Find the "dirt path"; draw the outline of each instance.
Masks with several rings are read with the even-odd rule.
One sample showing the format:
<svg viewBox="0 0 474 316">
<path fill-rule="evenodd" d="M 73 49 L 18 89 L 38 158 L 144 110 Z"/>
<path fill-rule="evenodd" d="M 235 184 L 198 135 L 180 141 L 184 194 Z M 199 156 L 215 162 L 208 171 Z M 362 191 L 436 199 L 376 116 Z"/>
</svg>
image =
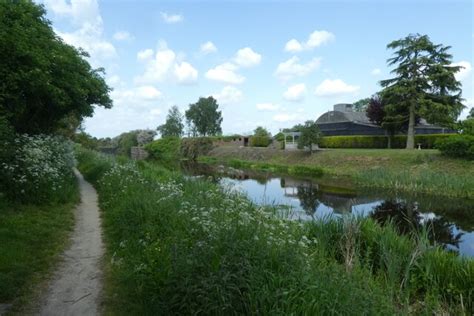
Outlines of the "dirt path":
<svg viewBox="0 0 474 316">
<path fill-rule="evenodd" d="M 100 268 L 100 261 L 103 254 L 103 246 L 101 232 L 99 212 L 97 201 L 97 194 L 95 190 L 89 183 L 85 181 L 80 173 L 75 171 L 79 181 L 81 196 L 81 202 L 75 210 L 75 225 L 70 248 L 63 253 L 63 262 L 58 269 L 51 282 L 39 308 L 39 315 L 95 315 L 99 314 L 100 295 L 102 287 L 102 272 Z"/>
</svg>

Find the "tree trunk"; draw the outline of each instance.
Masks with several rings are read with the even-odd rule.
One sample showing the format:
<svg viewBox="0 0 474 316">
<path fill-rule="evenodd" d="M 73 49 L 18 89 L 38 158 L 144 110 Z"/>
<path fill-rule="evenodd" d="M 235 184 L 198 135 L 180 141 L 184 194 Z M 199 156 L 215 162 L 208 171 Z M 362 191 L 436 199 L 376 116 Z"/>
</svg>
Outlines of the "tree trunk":
<svg viewBox="0 0 474 316">
<path fill-rule="evenodd" d="M 412 102 L 409 109 L 409 123 L 408 127 L 407 138 L 406 149 L 414 149 L 414 138 L 415 118 L 415 104 L 416 103 Z"/>
<path fill-rule="evenodd" d="M 392 135 L 388 135 L 388 139 L 387 146 L 388 149 L 391 149 L 392 145 L 391 147 Z"/>
</svg>

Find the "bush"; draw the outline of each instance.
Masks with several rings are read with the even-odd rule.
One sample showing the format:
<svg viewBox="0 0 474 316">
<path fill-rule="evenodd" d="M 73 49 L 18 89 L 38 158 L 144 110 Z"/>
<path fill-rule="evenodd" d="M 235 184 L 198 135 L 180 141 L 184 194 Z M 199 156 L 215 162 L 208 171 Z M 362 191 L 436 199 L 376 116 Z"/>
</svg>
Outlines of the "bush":
<svg viewBox="0 0 474 316">
<path fill-rule="evenodd" d="M 166 137 L 161 139 L 154 141 L 146 145 L 145 148 L 148 152 L 150 154 L 150 158 L 157 160 L 166 164 L 173 163 L 179 161 L 180 159 L 179 155 L 180 151 L 181 142 L 180 138 L 176 137 Z"/>
<path fill-rule="evenodd" d="M 387 148 L 388 142 L 388 136 L 329 136 L 321 139 L 320 147 L 325 148 Z M 456 134 L 431 134 L 429 135 L 415 135 L 415 145 L 420 144 L 421 148 L 426 149 L 431 149 L 435 147 L 434 145 L 437 140 L 448 138 Z M 406 144 L 406 135 L 397 135 L 392 138 L 391 148 L 405 148 Z"/>
<path fill-rule="evenodd" d="M 197 156 L 206 155 L 213 147 L 213 143 L 212 138 L 206 137 L 197 137 L 195 138 L 188 138 L 182 139 L 181 144 L 180 152 L 182 157 L 188 159 L 195 161 L 199 157 Z"/>
<path fill-rule="evenodd" d="M 59 201 L 70 201 L 70 194 L 74 194 L 75 188 L 75 178 L 72 172 L 75 161 L 72 143 L 61 137 L 57 137 L 41 135 L 32 136 L 22 135 L 17 135 L 12 143 L 5 148 L 10 151 L 10 159 L 1 161 L 0 170 L 0 177 L 2 180 L 0 184 L 0 188 L 9 199 L 24 202 L 41 203 Z"/>
<path fill-rule="evenodd" d="M 250 146 L 253 147 L 268 147 L 271 143 L 271 139 L 267 136 L 252 136 L 250 139 Z"/>
<path fill-rule="evenodd" d="M 450 157 L 459 158 L 470 159 L 470 160 L 474 159 L 474 136 L 468 135 L 458 135 L 445 139 L 441 139 L 436 142 L 436 146 L 442 153 L 442 154 Z"/>
</svg>

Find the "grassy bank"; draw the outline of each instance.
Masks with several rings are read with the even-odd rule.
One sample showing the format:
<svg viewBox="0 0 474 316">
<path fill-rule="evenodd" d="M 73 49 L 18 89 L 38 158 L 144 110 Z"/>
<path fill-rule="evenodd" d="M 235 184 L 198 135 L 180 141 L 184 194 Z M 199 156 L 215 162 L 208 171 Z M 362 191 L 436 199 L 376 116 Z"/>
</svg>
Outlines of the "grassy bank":
<svg viewBox="0 0 474 316">
<path fill-rule="evenodd" d="M 335 149 L 319 151 L 310 155 L 304 152 L 296 151 L 285 151 L 263 148 L 248 148 L 216 147 L 208 155 L 207 161 L 232 163 L 232 161 L 239 160 L 249 165 L 263 163 L 273 165 L 285 166 L 289 169 L 293 166 L 303 166 L 321 169 L 324 174 L 343 176 L 351 176 L 361 186 L 376 187 L 423 193 L 430 193 L 453 197 L 474 198 L 474 176 L 474 163 L 470 161 L 444 157 L 436 150 L 409 151 L 405 150 L 367 149 Z"/>
<path fill-rule="evenodd" d="M 423 236 L 400 237 L 391 226 L 380 227 L 371 220 L 350 218 L 304 223 L 282 219 L 270 208 L 257 207 L 236 192 L 228 191 L 206 181 L 186 178 L 155 165 L 124 163 L 120 164 L 89 151 L 80 151 L 78 156 L 80 169 L 88 180 L 92 181 L 98 190 L 107 246 L 107 282 L 106 308 L 108 313 L 116 315 L 143 314 L 221 314 L 304 315 L 331 314 L 361 315 L 447 313 L 468 314 L 472 311 L 474 272 L 474 262 L 429 246 Z"/>
<path fill-rule="evenodd" d="M 67 237 L 73 226 L 73 208 L 78 199 L 77 191 L 67 198 L 68 202 L 38 205 L 25 205 L 9 202 L 0 197 L 0 304 L 13 304 L 12 311 L 20 309 L 27 303 L 38 290 L 37 286 L 48 276 L 59 257 L 58 256 L 64 248 L 67 241 Z"/>
</svg>

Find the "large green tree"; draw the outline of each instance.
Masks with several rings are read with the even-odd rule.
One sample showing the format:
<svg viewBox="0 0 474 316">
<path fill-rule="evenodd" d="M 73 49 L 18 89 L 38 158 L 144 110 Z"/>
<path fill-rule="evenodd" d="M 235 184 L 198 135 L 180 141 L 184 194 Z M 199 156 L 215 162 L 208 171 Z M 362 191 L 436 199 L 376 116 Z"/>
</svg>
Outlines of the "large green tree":
<svg viewBox="0 0 474 316">
<path fill-rule="evenodd" d="M 388 64 L 396 67 L 390 72 L 396 76 L 389 79 L 380 81 L 383 88 L 381 94 L 386 106 L 387 113 L 407 113 L 408 119 L 407 140 L 406 149 L 414 149 L 414 131 L 417 115 L 425 118 L 428 122 L 448 126 L 454 123 L 464 107 L 461 102 L 461 83 L 455 79 L 455 74 L 462 67 L 452 66 L 452 56 L 447 52 L 451 47 L 440 44 L 433 44 L 427 35 L 412 34 L 404 38 L 389 43 L 386 48 L 394 50 L 393 57 L 388 60 Z"/>
<path fill-rule="evenodd" d="M 165 123 L 161 125 L 157 128 L 158 132 L 160 133 L 162 137 L 180 137 L 183 135 L 184 129 L 183 116 L 180 112 L 177 106 L 172 106 L 174 107 L 170 108 Z"/>
<path fill-rule="evenodd" d="M 17 132 L 34 134 L 39 133 L 51 133 L 69 126 L 74 129 L 84 117 L 93 115 L 94 105 L 110 108 L 113 104 L 108 94 L 110 90 L 103 78 L 103 69 L 92 69 L 86 60 L 87 54 L 65 43 L 54 32 L 49 21 L 45 18 L 45 11 L 43 7 L 30 1 L 2 0 L 0 4 L 0 115 L 4 116 Z"/>
<path fill-rule="evenodd" d="M 222 134 L 221 124 L 223 119 L 221 111 L 218 111 L 218 105 L 216 100 L 212 96 L 205 98 L 201 97 L 195 104 L 190 104 L 189 109 L 185 112 L 185 116 L 188 124 L 188 127 L 192 135 L 195 136 L 199 135 L 201 136 L 218 135 Z"/>
</svg>

